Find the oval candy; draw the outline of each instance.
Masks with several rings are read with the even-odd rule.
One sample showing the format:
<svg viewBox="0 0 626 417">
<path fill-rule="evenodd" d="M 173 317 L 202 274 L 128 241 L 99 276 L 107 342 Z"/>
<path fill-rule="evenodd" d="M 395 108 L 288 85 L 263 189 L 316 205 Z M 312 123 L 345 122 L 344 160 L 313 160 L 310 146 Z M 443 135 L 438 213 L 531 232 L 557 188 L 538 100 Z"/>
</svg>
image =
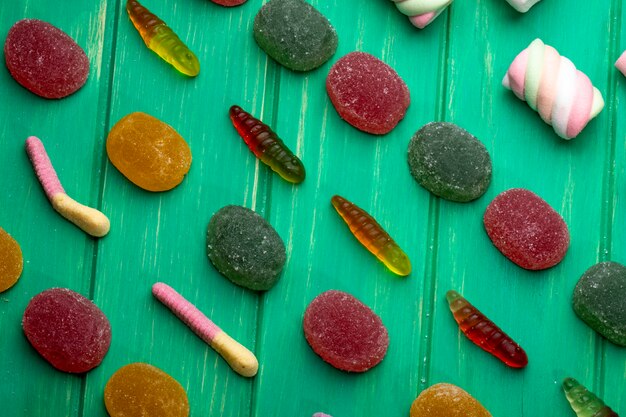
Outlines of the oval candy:
<svg viewBox="0 0 626 417">
<path fill-rule="evenodd" d="M 21 248 L 17 241 L 12 238 L 5 230 L 0 227 L 0 293 L 5 291 L 15 285 L 21 275 L 23 268 L 23 258 Z"/>
<path fill-rule="evenodd" d="M 491 415 L 481 404 L 468 393 L 462 389 L 454 385 L 446 383 L 440 383 L 432 386 L 421 392 L 417 398 L 413 403 L 410 410 L 410 417 L 491 417 Z"/>
</svg>

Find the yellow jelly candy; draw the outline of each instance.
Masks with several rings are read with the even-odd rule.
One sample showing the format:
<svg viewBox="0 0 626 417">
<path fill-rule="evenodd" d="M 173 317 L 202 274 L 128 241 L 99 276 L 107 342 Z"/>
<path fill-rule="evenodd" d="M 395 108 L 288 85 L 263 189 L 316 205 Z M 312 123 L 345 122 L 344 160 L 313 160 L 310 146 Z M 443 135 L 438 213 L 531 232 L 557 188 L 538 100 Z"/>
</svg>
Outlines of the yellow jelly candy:
<svg viewBox="0 0 626 417">
<path fill-rule="evenodd" d="M 174 379 L 162 370 L 146 363 L 132 363 L 121 368 L 111 376 L 104 389 L 104 401 L 108 414 L 112 417 L 141 417 L 148 416 L 171 417 L 187 417 L 189 413 L 189 405 L 186 393 L 182 386 Z"/>
<path fill-rule="evenodd" d="M 468 393 L 462 389 L 454 385 L 445 383 L 440 383 L 434 385 L 423 391 L 413 403 L 410 410 L 410 417 L 492 417 L 490 413 L 475 399 Z"/>
<path fill-rule="evenodd" d="M 171 189 L 180 184 L 190 168 L 192 158 L 190 148 L 183 138 L 169 125 L 145 113 L 135 112 L 126 116 L 116 123 L 107 137 L 106 148 L 109 159 L 118 170 L 133 183 L 142 188 L 149 191 L 165 191 Z"/>
<path fill-rule="evenodd" d="M 4 230 L 0 227 L 0 292 L 3 292 L 12 287 L 18 281 L 23 269 L 23 260 L 21 248 L 17 242 Z"/>
</svg>

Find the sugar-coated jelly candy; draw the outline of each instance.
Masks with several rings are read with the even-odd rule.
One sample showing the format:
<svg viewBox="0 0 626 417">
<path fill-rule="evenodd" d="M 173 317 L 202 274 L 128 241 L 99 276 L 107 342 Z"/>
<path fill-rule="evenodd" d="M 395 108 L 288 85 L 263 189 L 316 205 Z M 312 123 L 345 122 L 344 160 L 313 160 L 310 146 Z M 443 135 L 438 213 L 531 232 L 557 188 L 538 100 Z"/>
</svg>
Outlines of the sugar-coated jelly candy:
<svg viewBox="0 0 626 417">
<path fill-rule="evenodd" d="M 328 20 L 317 10 L 304 0 L 270 0 L 259 11 L 254 20 L 254 37 L 258 45 L 272 58 L 285 67 L 295 71 L 309 71 L 320 66 L 328 60 L 336 52 L 338 41 L 337 33 Z"/>
<path fill-rule="evenodd" d="M 375 219 L 362 209 L 349 201 L 340 196 L 336 195 L 331 198 L 331 203 L 346 223 L 355 237 L 373 254 L 393 272 L 398 275 L 405 276 L 411 272 L 411 264 L 409 258 L 383 228 L 377 223 Z"/>
<path fill-rule="evenodd" d="M 380 363 L 386 354 L 389 343 L 388 332 L 381 320 L 369 307 L 348 293 L 335 290 L 329 290 L 319 295 L 310 303 L 305 312 L 303 323 L 305 338 L 312 348 L 322 359 L 338 369 L 350 372 L 364 372 Z"/>
<path fill-rule="evenodd" d="M 564 257 L 569 246 L 570 238 L 568 228 L 562 217 L 546 202 L 531 191 L 524 189 L 511 189 L 501 193 L 488 205 L 483 218 L 485 229 L 490 239 L 499 251 L 513 262 L 523 268 L 531 270 L 540 270 L 549 268 L 559 263 Z"/>
<path fill-rule="evenodd" d="M 286 260 L 286 252 L 284 243 L 273 227 L 262 217 L 253 211 L 241 206 L 229 205 L 221 209 L 213 215 L 208 225 L 207 238 L 207 255 L 217 270 L 235 284 L 257 291 L 268 290 L 277 283 Z"/>
<path fill-rule="evenodd" d="M 104 390 L 104 400 L 106 409 L 110 417 L 144 417 L 148 416 L 169 417 L 188 417 L 190 409 L 187 395 L 183 387 L 172 377 L 157 367 L 144 363 L 132 363 L 117 370 L 108 381 Z"/>
<path fill-rule="evenodd" d="M 124 117 L 115 124 L 107 137 L 106 148 L 108 156 L 112 164 L 126 177 L 132 182 L 143 189 L 156 192 L 169 190 L 180 184 L 189 170 L 192 160 L 191 150 L 183 138 L 169 125 L 147 114 L 140 112 L 135 112 Z"/>
<path fill-rule="evenodd" d="M 329 97 L 340 117 L 357 129 L 373 134 L 381 135 L 390 132 L 404 117 L 410 102 L 410 94 L 407 86 L 393 68 L 372 55 L 364 52 L 352 52 L 339 59 L 331 68 L 326 80 L 326 87 Z"/>
<path fill-rule="evenodd" d="M 573 297 L 573 308 L 578 316 L 593 329 L 613 343 L 622 346 L 626 346 L 626 310 L 625 306 L 626 294 L 626 267 L 616 262 L 601 262 L 588 269 L 582 276 L 575 287 Z"/>
<path fill-rule="evenodd" d="M 85 84 L 89 71 L 89 59 L 83 50 L 74 40 L 61 30 L 46 22 L 35 19 L 23 19 L 14 24 L 7 36 L 4 48 L 6 65 L 13 78 L 24 87 L 34 93 L 45 98 L 54 99 L 62 98 L 75 92 Z"/>
<path fill-rule="evenodd" d="M 446 297 L 453 315 L 461 330 L 473 343 L 495 356 L 507 365 L 514 368 L 524 368 L 528 363 L 528 359 L 524 350 L 496 325 L 457 292 L 452 290 L 447 292 Z"/>
<path fill-rule="evenodd" d="M 485 193 L 490 183 L 492 174 L 492 164 L 490 156 L 484 145 L 472 135 L 455 124 L 443 122 L 433 122 L 426 125 L 416 132 L 409 143 L 408 152 L 408 162 L 411 174 L 418 183 L 435 195 L 448 200 L 458 202 L 467 202 L 477 199 Z"/>
<path fill-rule="evenodd" d="M 248 0 L 210 0 L 213 2 L 222 6 L 229 7 L 239 6 L 240 5 L 246 2 Z"/>
<path fill-rule="evenodd" d="M 270 127 L 254 117 L 239 106 L 234 105 L 230 108 L 229 113 L 232 123 L 237 131 L 251 151 L 265 164 L 287 181 L 293 183 L 301 183 L 305 178 L 306 174 L 304 166 L 298 157 L 291 152 L 291 151 Z"/>
<path fill-rule="evenodd" d="M 618 414 L 605 404 L 601 399 L 581 385 L 578 381 L 570 377 L 564 380 L 562 385 L 567 399 L 569 401 L 572 408 L 578 417 L 619 417 Z"/>
<path fill-rule="evenodd" d="M 5 230 L 0 227 L 0 293 L 5 291 L 15 285 L 21 275 L 23 268 L 23 258 L 21 248 L 17 241 L 10 236 Z"/>
<path fill-rule="evenodd" d="M 491 415 L 481 404 L 468 393 L 462 389 L 454 385 L 446 383 L 440 383 L 432 386 L 421 392 L 417 398 L 413 403 L 410 410 L 410 417 L 491 417 Z"/>
<path fill-rule="evenodd" d="M 49 362 L 56 368 L 62 371 L 73 373 L 81 373 L 86 372 L 99 365 L 108 351 L 111 340 L 111 329 L 109 321 L 102 311 L 92 302 L 78 293 L 66 288 L 52 288 L 37 295 L 30 301 L 24 313 L 22 323 L 25 335 L 34 348 Z"/>
</svg>

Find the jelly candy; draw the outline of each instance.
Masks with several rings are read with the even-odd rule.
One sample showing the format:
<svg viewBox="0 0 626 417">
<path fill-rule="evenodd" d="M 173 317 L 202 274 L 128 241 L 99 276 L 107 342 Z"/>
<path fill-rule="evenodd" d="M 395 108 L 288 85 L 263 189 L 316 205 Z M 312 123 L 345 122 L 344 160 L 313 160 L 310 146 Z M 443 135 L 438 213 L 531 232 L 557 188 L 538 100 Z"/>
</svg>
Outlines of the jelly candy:
<svg viewBox="0 0 626 417">
<path fill-rule="evenodd" d="M 524 368 L 528 363 L 528 359 L 524 350 L 496 325 L 459 294 L 452 290 L 447 292 L 446 297 L 454 317 L 463 333 L 475 344 L 498 358 L 507 365 L 514 368 Z"/>
<path fill-rule="evenodd" d="M 277 283 L 286 260 L 286 253 L 283 241 L 270 224 L 262 217 L 250 209 L 239 206 L 230 205 L 224 207 L 214 214 L 209 223 L 207 234 L 207 255 L 218 271 L 236 284 L 257 291 L 268 290 Z"/>
<path fill-rule="evenodd" d="M 183 387 L 172 377 L 160 369 L 145 363 L 132 363 L 117 370 L 108 381 L 104 390 L 104 398 L 105 406 L 110 417 L 141 417 L 148 416 L 171 417 L 187 417 L 190 411 L 187 395 Z"/>
<path fill-rule="evenodd" d="M 367 306 L 351 295 L 342 291 L 330 290 L 319 295 L 309 304 L 304 315 L 303 326 L 306 340 L 312 348 L 322 359 L 338 369 L 351 372 L 364 372 L 380 363 L 386 354 L 389 342 L 387 330 L 378 316 Z"/>
<path fill-rule="evenodd" d="M 403 276 L 408 275 L 411 271 L 411 264 L 409 258 L 383 228 L 377 223 L 375 219 L 362 209 L 342 197 L 336 195 L 331 198 L 332 204 L 347 224 L 353 234 L 359 241 L 362 244 L 394 273 Z"/>
<path fill-rule="evenodd" d="M 25 335 L 34 348 L 49 362 L 56 368 L 62 371 L 72 373 L 80 373 L 87 372 L 101 363 L 109 348 L 111 340 L 111 328 L 108 320 L 102 311 L 92 302 L 81 295 L 69 289 L 61 288 L 52 288 L 41 293 L 32 298 L 24 312 L 22 324 Z"/>
<path fill-rule="evenodd" d="M 152 288 L 153 295 L 168 308 L 182 321 L 189 327 L 204 341 L 208 344 L 220 354 L 236 372 L 245 377 L 251 377 L 257 374 L 258 368 L 258 362 L 253 353 L 233 339 L 215 324 L 199 310 L 171 287 L 163 283 L 155 283 Z"/>
<path fill-rule="evenodd" d="M 555 211 L 542 199 L 530 191 L 523 189 L 511 189 L 500 194 L 488 205 L 483 218 L 486 231 L 495 246 L 508 258 L 520 267 L 531 270 L 540 270 L 549 268 L 559 263 L 564 257 L 569 246 L 570 238 L 567 226 L 560 215 Z"/>
<path fill-rule="evenodd" d="M 13 239 L 5 230 L 0 227 L 0 293 L 5 291 L 14 286 L 20 277 L 23 269 L 23 261 L 22 252 L 18 242 Z"/>
<path fill-rule="evenodd" d="M 57 99 L 65 97 L 75 92 L 85 84 L 89 71 L 89 59 L 81 47 L 64 32 L 48 23 L 34 19 L 23 19 L 14 24 L 8 33 L 4 48 L 6 65 L 13 78 L 24 87 L 35 94 L 48 99 Z"/>
<path fill-rule="evenodd" d="M 210 0 L 213 2 L 219 5 L 227 7 L 232 7 L 240 5 L 246 2 L 248 0 Z"/>
<path fill-rule="evenodd" d="M 616 262 L 601 262 L 588 269 L 582 276 L 575 287 L 573 297 L 573 307 L 576 314 L 590 327 L 613 343 L 622 346 L 626 346 L 626 310 L 623 305 L 626 298 L 626 267 Z"/>
<path fill-rule="evenodd" d="M 553 127 L 556 133 L 564 139 L 570 139 L 575 137 L 581 132 L 591 119 L 595 118 L 604 107 L 604 102 L 600 91 L 592 85 L 591 81 L 585 74 L 578 70 L 570 60 L 560 55 L 554 48 L 544 44 L 540 39 L 536 39 L 515 58 L 503 80 L 503 85 L 514 92 L 519 99 L 526 101 L 532 109 L 538 111 L 542 119 Z"/>
<path fill-rule="evenodd" d="M 491 415 L 481 404 L 468 393 L 462 389 L 454 385 L 445 383 L 440 383 L 432 386 L 421 392 L 417 398 L 413 403 L 410 410 L 410 417 L 491 417 Z"/>
<path fill-rule="evenodd" d="M 485 193 L 490 183 L 492 175 L 492 165 L 490 156 L 484 145 L 467 131 L 451 123 L 439 122 L 434 122 L 426 125 L 416 132 L 409 144 L 408 151 L 408 161 L 411 174 L 418 183 L 437 196 L 454 202 L 467 202 L 477 199 Z"/>
<path fill-rule="evenodd" d="M 393 0 L 400 12 L 407 16 L 412 24 L 419 29 L 423 29 L 438 17 L 453 0 Z"/>
<path fill-rule="evenodd" d="M 533 6 L 541 0 L 507 0 L 508 3 L 518 11 L 524 13 L 528 11 Z"/>
<path fill-rule="evenodd" d="M 301 183 L 305 178 L 305 169 L 300 159 L 291 152 L 284 143 L 271 128 L 259 120 L 255 118 L 238 106 L 235 105 L 230 108 L 229 114 L 233 124 L 239 134 L 253 153 L 265 164 L 287 181 L 293 183 Z"/>
<path fill-rule="evenodd" d="M 107 234 L 110 228 L 110 221 L 104 214 L 97 210 L 83 205 L 74 200 L 66 194 L 60 182 L 48 156 L 43 144 L 37 137 L 31 136 L 26 141 L 26 150 L 33 166 L 36 174 L 46 194 L 54 209 L 65 218 L 80 228 L 87 233 L 95 237 L 101 237 Z"/>
<path fill-rule="evenodd" d="M 127 0 L 126 9 L 133 24 L 144 41 L 147 47 L 157 53 L 160 57 L 182 73 L 189 76 L 194 77 L 198 75 L 200 70 L 200 65 L 197 58 L 168 26 L 164 22 L 135 0 Z"/>
<path fill-rule="evenodd" d="M 285 67 L 295 71 L 309 71 L 318 67 L 330 59 L 337 49 L 338 40 L 336 31 L 325 17 L 305 0 L 270 0 L 259 11 L 254 20 L 254 37 L 258 45 L 272 58 Z"/>
<path fill-rule="evenodd" d="M 145 113 L 135 112 L 126 116 L 116 123 L 107 137 L 106 148 L 108 156 L 114 166 L 133 183 L 146 190 L 156 192 L 169 190 L 180 184 L 189 170 L 192 160 L 191 150 L 183 138 L 169 125 Z"/>
<path fill-rule="evenodd" d="M 607 406 L 606 406 L 604 402 L 594 394 L 589 391 L 576 380 L 573 378 L 566 378 L 563 383 L 563 388 L 567 399 L 578 417 L 619 417 L 617 413 Z"/>
<path fill-rule="evenodd" d="M 331 68 L 327 77 L 326 86 L 329 97 L 340 117 L 357 129 L 373 134 L 381 135 L 390 132 L 404 117 L 410 102 L 410 97 L 408 87 L 396 72 L 388 65 L 372 55 L 362 52 L 352 52 L 339 59 Z"/>
</svg>

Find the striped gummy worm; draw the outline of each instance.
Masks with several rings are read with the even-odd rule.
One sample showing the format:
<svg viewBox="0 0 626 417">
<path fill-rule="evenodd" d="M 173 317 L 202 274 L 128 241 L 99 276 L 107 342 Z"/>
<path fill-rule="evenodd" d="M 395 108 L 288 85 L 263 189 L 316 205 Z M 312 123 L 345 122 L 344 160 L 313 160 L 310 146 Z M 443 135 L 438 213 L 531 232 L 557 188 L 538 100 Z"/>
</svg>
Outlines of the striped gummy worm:
<svg viewBox="0 0 626 417">
<path fill-rule="evenodd" d="M 576 380 L 570 377 L 563 380 L 563 388 L 566 396 L 572 408 L 578 417 L 619 417 L 617 413 L 616 413 L 610 408 L 598 397 L 589 391 Z"/>
<path fill-rule="evenodd" d="M 400 12 L 407 16 L 412 24 L 419 29 L 423 29 L 439 16 L 447 6 L 451 4 L 453 0 L 392 0 Z"/>
</svg>

